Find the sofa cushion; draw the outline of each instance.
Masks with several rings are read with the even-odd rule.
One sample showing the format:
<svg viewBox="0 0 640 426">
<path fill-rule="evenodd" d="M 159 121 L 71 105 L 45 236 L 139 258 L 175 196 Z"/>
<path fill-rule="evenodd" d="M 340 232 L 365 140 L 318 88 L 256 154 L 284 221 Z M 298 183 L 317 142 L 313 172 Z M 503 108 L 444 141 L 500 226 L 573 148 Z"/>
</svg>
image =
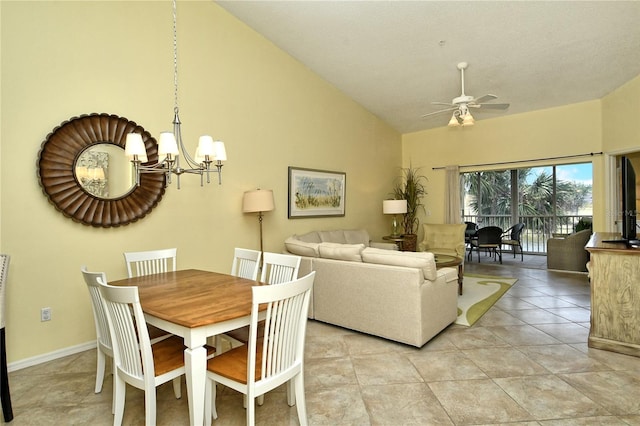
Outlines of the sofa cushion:
<svg viewBox="0 0 640 426">
<path fill-rule="evenodd" d="M 306 242 L 293 237 L 290 237 L 285 240 L 285 246 L 287 251 L 293 254 L 301 256 L 312 257 L 319 257 L 319 251 L 318 249 L 319 243 L 310 242 Z"/>
<path fill-rule="evenodd" d="M 365 248 L 364 244 L 343 244 L 327 242 L 319 243 L 319 251 L 320 257 L 325 258 L 340 260 L 362 262 L 361 252 Z"/>
<path fill-rule="evenodd" d="M 319 236 L 322 242 L 332 243 L 347 244 L 343 230 L 331 230 L 329 231 L 318 231 Z"/>
<path fill-rule="evenodd" d="M 427 252 L 406 252 L 372 248 L 368 247 L 363 250 L 361 255 L 364 262 L 407 267 L 417 268 L 422 270 L 424 278 L 431 281 L 436 280 L 437 274 L 435 262 L 433 253 Z"/>
<path fill-rule="evenodd" d="M 363 229 L 358 229 L 354 230 L 344 230 L 344 236 L 347 244 L 364 244 L 366 248 L 369 244 L 370 238 L 367 231 Z"/>
<path fill-rule="evenodd" d="M 322 241 L 317 231 L 313 231 L 302 235 L 294 235 L 293 238 L 294 238 L 301 241 L 311 243 L 318 243 L 322 242 Z"/>
</svg>

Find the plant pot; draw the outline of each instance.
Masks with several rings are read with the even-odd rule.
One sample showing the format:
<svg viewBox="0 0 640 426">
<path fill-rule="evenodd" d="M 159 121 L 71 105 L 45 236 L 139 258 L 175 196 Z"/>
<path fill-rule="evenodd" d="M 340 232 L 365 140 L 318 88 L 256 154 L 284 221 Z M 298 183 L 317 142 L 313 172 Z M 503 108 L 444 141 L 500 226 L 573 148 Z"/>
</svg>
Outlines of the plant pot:
<svg viewBox="0 0 640 426">
<path fill-rule="evenodd" d="M 403 251 L 411 251 L 415 252 L 417 248 L 417 235 L 415 234 L 406 234 L 402 235 L 403 240 L 404 239 L 402 243 L 403 249 Z"/>
</svg>

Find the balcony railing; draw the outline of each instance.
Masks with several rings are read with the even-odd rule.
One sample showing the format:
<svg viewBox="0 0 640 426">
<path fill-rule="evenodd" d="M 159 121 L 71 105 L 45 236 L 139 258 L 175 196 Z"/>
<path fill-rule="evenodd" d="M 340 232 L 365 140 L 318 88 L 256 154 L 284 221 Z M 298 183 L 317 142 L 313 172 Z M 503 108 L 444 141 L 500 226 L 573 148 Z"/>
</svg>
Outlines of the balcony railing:
<svg viewBox="0 0 640 426">
<path fill-rule="evenodd" d="M 521 236 L 521 240 L 524 252 L 530 254 L 547 254 L 546 242 L 555 234 L 569 234 L 575 232 L 575 227 L 581 219 L 587 219 L 591 221 L 592 217 L 583 215 L 567 215 L 563 216 L 521 216 L 518 221 L 525 224 L 525 226 Z M 473 222 L 477 224 L 479 228 L 487 226 L 497 226 L 505 230 L 513 225 L 511 216 L 495 215 L 464 215 L 463 220 L 467 222 Z"/>
</svg>

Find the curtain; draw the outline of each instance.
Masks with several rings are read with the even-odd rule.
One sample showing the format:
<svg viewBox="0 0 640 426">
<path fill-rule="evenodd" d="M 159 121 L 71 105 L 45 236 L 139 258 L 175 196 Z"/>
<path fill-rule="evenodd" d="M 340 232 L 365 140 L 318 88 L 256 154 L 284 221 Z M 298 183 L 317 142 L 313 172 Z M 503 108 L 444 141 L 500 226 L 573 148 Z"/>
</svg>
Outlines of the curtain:
<svg viewBox="0 0 640 426">
<path fill-rule="evenodd" d="M 445 223 L 456 224 L 462 223 L 460 213 L 461 209 L 460 200 L 460 189 L 459 166 L 454 165 L 446 167 L 445 198 Z"/>
</svg>

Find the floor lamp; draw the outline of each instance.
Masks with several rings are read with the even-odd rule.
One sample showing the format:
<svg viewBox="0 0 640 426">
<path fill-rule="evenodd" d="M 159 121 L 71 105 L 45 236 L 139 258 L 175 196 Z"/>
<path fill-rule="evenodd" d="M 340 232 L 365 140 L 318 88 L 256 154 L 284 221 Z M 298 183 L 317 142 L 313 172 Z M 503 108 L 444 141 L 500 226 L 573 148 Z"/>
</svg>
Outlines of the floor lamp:
<svg viewBox="0 0 640 426">
<path fill-rule="evenodd" d="M 260 262 L 260 267 L 262 270 L 264 253 L 263 252 L 263 229 L 262 231 L 263 213 L 266 212 L 271 211 L 275 209 L 273 194 L 273 190 L 266 190 L 256 189 L 258 190 L 247 191 L 244 193 L 243 200 L 243 213 L 258 213 L 260 236 L 260 251 L 261 255 Z"/>
</svg>

